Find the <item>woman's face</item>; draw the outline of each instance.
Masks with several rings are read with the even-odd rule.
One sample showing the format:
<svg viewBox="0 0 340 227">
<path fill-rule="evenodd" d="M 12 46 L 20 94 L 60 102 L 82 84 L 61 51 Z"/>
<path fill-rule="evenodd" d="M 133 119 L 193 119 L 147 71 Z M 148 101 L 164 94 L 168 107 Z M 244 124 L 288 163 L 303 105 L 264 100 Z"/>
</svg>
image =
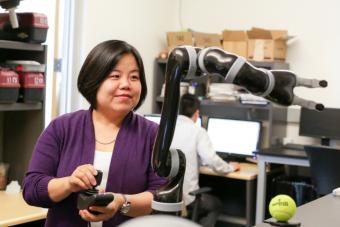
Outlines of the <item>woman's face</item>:
<svg viewBox="0 0 340 227">
<path fill-rule="evenodd" d="M 141 91 L 141 84 L 138 64 L 133 54 L 127 54 L 122 57 L 113 70 L 108 76 L 102 83 L 99 88 L 97 94 L 97 110 L 108 110 L 114 111 L 120 114 L 126 114 L 134 108 L 138 103 L 140 99 Z"/>
</svg>

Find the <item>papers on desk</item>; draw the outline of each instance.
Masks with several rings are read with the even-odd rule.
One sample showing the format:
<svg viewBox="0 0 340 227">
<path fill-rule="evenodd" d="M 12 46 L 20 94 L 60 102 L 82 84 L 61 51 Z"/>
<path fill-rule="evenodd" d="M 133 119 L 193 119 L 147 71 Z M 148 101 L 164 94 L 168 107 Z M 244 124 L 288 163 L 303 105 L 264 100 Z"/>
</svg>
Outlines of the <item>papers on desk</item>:
<svg viewBox="0 0 340 227">
<path fill-rule="evenodd" d="M 242 104 L 250 104 L 263 105 L 267 105 L 269 102 L 265 99 L 264 98 L 252 95 L 252 94 L 247 93 L 245 94 L 239 94 L 239 99 Z"/>
</svg>

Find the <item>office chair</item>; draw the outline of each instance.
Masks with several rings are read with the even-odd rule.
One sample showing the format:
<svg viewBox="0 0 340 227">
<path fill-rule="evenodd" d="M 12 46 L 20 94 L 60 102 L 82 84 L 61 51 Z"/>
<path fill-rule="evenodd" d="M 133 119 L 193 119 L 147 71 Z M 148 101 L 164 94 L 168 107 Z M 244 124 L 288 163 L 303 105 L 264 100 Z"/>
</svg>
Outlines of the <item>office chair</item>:
<svg viewBox="0 0 340 227">
<path fill-rule="evenodd" d="M 309 145 L 304 147 L 307 154 L 310 164 L 311 175 L 312 181 L 316 188 L 316 192 L 318 197 L 331 193 L 334 188 L 340 187 L 340 149 L 338 149 L 326 146 L 309 146 Z"/>
<path fill-rule="evenodd" d="M 209 192 L 212 190 L 210 187 L 204 187 L 200 188 L 191 192 L 189 192 L 189 195 L 195 196 L 195 198 L 193 210 L 191 216 L 191 220 L 195 222 L 198 222 L 199 210 L 200 203 L 202 194 Z"/>
</svg>

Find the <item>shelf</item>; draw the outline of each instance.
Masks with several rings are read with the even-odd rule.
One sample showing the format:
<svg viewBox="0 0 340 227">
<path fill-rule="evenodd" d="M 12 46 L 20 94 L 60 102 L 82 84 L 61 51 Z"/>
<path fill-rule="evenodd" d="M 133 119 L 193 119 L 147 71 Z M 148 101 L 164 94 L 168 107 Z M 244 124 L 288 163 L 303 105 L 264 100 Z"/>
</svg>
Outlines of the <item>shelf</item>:
<svg viewBox="0 0 340 227">
<path fill-rule="evenodd" d="M 42 103 L 40 102 L 36 103 L 14 103 L 6 104 L 0 103 L 0 111 L 20 111 L 37 110 L 41 110 L 42 108 Z"/>
<path fill-rule="evenodd" d="M 270 109 L 271 107 L 271 105 L 269 101 L 267 104 L 246 104 L 241 103 L 237 100 L 233 101 L 216 101 L 209 99 L 204 99 L 200 101 L 202 107 L 203 106 L 221 106 L 223 107 L 232 106 L 240 108 L 253 108 Z M 155 98 L 156 102 L 164 102 L 164 97 L 158 96 Z"/>
<path fill-rule="evenodd" d="M 9 49 L 20 50 L 37 51 L 44 51 L 44 45 L 40 44 L 28 43 L 20 42 L 16 41 L 0 40 L 0 49 Z"/>
<path fill-rule="evenodd" d="M 272 108 L 270 102 L 269 102 L 266 104 L 243 104 L 238 101 L 228 101 L 224 102 L 220 101 L 216 101 L 208 99 L 205 99 L 201 101 L 201 106 L 208 106 L 206 107 L 212 106 L 216 107 L 217 106 L 226 107 L 231 106 L 239 108 L 253 108 L 266 109 L 270 109 Z"/>
<path fill-rule="evenodd" d="M 44 113 L 44 97 L 41 102 L 27 103 L 18 102 L 8 103 L 0 103 L 0 161 L 5 162 L 10 164 L 10 169 L 8 177 L 8 181 L 17 180 L 21 184 L 28 167 L 32 154 L 36 142 L 44 128 Z M 47 45 L 41 44 L 21 42 L 17 41 L 3 40 L 0 39 L 0 62 L 4 62 L 8 60 L 19 60 L 36 61 L 42 64 L 46 64 L 47 54 Z M 45 87 L 43 90 L 43 97 L 45 95 Z"/>
</svg>

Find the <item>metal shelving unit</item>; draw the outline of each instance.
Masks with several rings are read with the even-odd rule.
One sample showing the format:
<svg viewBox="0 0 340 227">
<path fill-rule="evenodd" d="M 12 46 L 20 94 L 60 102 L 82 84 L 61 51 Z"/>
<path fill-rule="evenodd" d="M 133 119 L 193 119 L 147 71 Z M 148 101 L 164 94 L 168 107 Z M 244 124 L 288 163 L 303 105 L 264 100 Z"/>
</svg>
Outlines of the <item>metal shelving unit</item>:
<svg viewBox="0 0 340 227">
<path fill-rule="evenodd" d="M 0 40 L 0 48 L 3 49 L 23 50 L 38 51 L 44 51 L 44 46 L 40 44 L 29 43 L 25 43 L 16 41 L 2 40 Z"/>
<path fill-rule="evenodd" d="M 44 128 L 44 101 L 40 102 L 32 103 L 22 103 L 18 102 L 14 103 L 0 103 L 0 162 L 5 162 L 10 164 L 9 175 L 9 180 L 17 180 L 21 183 L 28 166 L 35 143 L 40 134 Z M 29 60 L 36 61 L 42 64 L 46 64 L 47 49 L 46 45 L 26 43 L 14 41 L 0 40 L 0 62 L 3 62 L 7 60 Z"/>
<path fill-rule="evenodd" d="M 12 103 L 8 104 L 0 103 L 0 111 L 21 111 L 38 110 L 42 110 L 43 106 L 44 105 L 40 102 L 36 103 Z"/>
</svg>

